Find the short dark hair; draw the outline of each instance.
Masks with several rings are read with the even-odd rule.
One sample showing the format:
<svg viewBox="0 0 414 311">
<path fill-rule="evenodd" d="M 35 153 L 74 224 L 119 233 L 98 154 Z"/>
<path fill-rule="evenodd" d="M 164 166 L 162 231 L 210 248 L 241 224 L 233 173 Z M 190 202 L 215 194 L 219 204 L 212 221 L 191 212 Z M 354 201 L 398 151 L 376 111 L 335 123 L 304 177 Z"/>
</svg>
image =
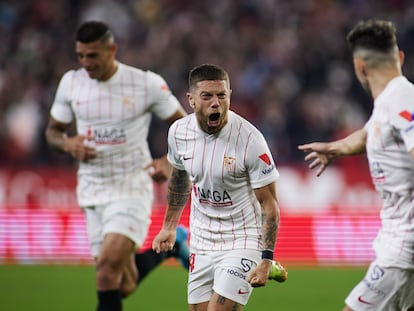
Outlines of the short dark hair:
<svg viewBox="0 0 414 311">
<path fill-rule="evenodd" d="M 188 81 L 190 91 L 195 87 L 198 82 L 208 80 L 225 80 L 230 88 L 230 81 L 228 73 L 221 67 L 217 65 L 211 64 L 203 64 L 194 68 L 189 72 L 189 76 Z"/>
<path fill-rule="evenodd" d="M 83 43 L 90 43 L 98 40 L 103 41 L 107 41 L 114 37 L 109 27 L 105 23 L 98 21 L 87 21 L 82 24 L 78 29 L 76 35 L 76 41 Z"/>
<path fill-rule="evenodd" d="M 392 51 L 397 47 L 396 28 L 394 24 L 391 21 L 374 19 L 370 19 L 365 21 L 361 21 L 348 33 L 347 37 L 347 41 L 352 53 L 359 49 L 363 49 L 375 51 L 377 52 L 388 53 Z"/>
</svg>

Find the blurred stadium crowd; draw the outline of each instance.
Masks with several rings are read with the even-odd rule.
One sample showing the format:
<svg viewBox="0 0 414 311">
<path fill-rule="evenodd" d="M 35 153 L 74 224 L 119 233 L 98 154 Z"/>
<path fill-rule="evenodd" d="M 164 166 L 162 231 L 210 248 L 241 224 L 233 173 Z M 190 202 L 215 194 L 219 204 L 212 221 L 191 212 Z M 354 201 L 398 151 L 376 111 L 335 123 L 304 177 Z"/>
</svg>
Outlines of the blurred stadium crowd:
<svg viewBox="0 0 414 311">
<path fill-rule="evenodd" d="M 214 63 L 224 66 L 230 74 L 233 89 L 232 108 L 255 124 L 266 135 L 278 164 L 293 164 L 302 162 L 303 155 L 296 150 L 297 144 L 315 140 L 326 140 L 351 131 L 363 125 L 371 109 L 371 100 L 363 91 L 354 77 L 351 58 L 345 40 L 346 32 L 360 19 L 378 17 L 390 19 L 396 23 L 401 47 L 406 53 L 404 72 L 411 80 L 414 75 L 414 2 L 406 0 L 210 0 L 1 0 L 0 5 L 0 103 L 0 156 L 3 166 L 16 168 L 41 165 L 73 165 L 69 157 L 56 154 L 48 149 L 43 135 L 51 103 L 60 77 L 66 70 L 78 66 L 74 49 L 74 31 L 83 20 L 103 20 L 113 28 L 119 48 L 118 59 L 127 64 L 155 71 L 164 77 L 173 91 L 186 107 L 187 77 L 189 69 L 201 63 Z M 166 147 L 156 143 L 162 135 L 163 124 L 154 119 L 150 141 L 154 156 L 164 152 Z"/>
</svg>

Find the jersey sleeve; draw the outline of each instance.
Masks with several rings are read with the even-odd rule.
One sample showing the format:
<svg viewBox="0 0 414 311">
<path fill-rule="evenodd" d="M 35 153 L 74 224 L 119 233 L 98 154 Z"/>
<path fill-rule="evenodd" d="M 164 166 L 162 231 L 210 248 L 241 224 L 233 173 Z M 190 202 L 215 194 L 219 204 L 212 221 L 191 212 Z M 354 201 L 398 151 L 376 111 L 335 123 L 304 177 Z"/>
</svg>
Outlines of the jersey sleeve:
<svg viewBox="0 0 414 311">
<path fill-rule="evenodd" d="M 168 146 L 167 159 L 174 168 L 181 170 L 185 170 L 181 157 L 180 157 L 177 149 L 177 145 L 175 135 L 178 123 L 176 120 L 170 127 L 168 131 Z"/>
<path fill-rule="evenodd" d="M 390 121 L 391 125 L 397 129 L 400 133 L 405 145 L 407 152 L 414 148 L 414 88 L 412 88 L 397 98 L 395 98 L 395 102 L 390 108 Z"/>
<path fill-rule="evenodd" d="M 255 189 L 263 187 L 275 181 L 279 178 L 279 173 L 277 169 L 273 158 L 269 148 L 262 134 L 257 132 L 255 136 L 249 142 L 246 155 L 246 164 L 248 171 L 251 185 Z"/>
<path fill-rule="evenodd" d="M 70 71 L 64 74 L 59 83 L 54 100 L 51 107 L 50 114 L 54 119 L 60 122 L 68 124 L 72 122 L 74 118 L 70 100 L 67 94 L 70 90 L 70 84 L 72 79 L 73 71 Z"/>
<path fill-rule="evenodd" d="M 152 112 L 161 119 L 165 120 L 171 116 L 177 111 L 180 106 L 178 99 L 173 95 L 166 82 L 161 76 L 153 72 L 149 71 L 147 72 L 148 78 L 148 96 L 151 109 Z"/>
</svg>

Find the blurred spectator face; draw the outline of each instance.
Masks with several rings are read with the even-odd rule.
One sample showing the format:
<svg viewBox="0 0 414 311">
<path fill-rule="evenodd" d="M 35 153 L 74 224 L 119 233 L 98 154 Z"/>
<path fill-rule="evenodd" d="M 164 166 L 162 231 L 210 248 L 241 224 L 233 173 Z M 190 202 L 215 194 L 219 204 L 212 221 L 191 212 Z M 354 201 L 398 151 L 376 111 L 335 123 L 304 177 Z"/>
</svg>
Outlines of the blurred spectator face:
<svg viewBox="0 0 414 311">
<path fill-rule="evenodd" d="M 226 125 L 230 103 L 230 97 L 231 91 L 226 80 L 205 80 L 197 83 L 197 87 L 190 93 L 188 93 L 188 98 L 191 106 L 195 112 L 199 126 L 205 132 L 209 134 L 213 134 L 218 132 Z"/>
<path fill-rule="evenodd" d="M 115 63 L 116 45 L 112 43 L 103 42 L 99 40 L 90 43 L 86 43 L 76 42 L 76 51 L 80 65 L 86 70 L 90 78 L 102 81 L 106 81 L 111 77 L 114 72 L 115 67 Z"/>
</svg>

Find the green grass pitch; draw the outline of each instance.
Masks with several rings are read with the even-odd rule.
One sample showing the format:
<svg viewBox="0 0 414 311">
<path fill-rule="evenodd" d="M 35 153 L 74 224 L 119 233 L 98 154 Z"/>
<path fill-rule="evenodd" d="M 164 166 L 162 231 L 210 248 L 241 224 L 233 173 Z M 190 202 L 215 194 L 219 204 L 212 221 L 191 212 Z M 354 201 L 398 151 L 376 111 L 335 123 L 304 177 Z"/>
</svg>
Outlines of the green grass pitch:
<svg viewBox="0 0 414 311">
<path fill-rule="evenodd" d="M 28 266 L 6 265 L 0 265 L 0 310 L 15 311 L 45 311 L 49 310 L 64 311 L 84 310 L 89 311 L 95 310 L 96 300 L 94 266 L 52 266 L 34 265 Z M 344 298 L 351 289 L 364 276 L 365 268 L 307 268 L 289 267 L 289 279 L 284 283 L 269 282 L 266 287 L 255 289 L 248 304 L 244 309 L 245 311 L 262 310 L 294 311 L 305 310 L 314 310 L 323 311 L 342 310 Z M 177 311 L 188 310 L 186 299 L 186 272 L 181 267 L 173 266 L 162 266 L 156 270 L 143 282 L 135 293 L 124 301 L 124 311 L 135 310 L 166 310 Z"/>
</svg>

